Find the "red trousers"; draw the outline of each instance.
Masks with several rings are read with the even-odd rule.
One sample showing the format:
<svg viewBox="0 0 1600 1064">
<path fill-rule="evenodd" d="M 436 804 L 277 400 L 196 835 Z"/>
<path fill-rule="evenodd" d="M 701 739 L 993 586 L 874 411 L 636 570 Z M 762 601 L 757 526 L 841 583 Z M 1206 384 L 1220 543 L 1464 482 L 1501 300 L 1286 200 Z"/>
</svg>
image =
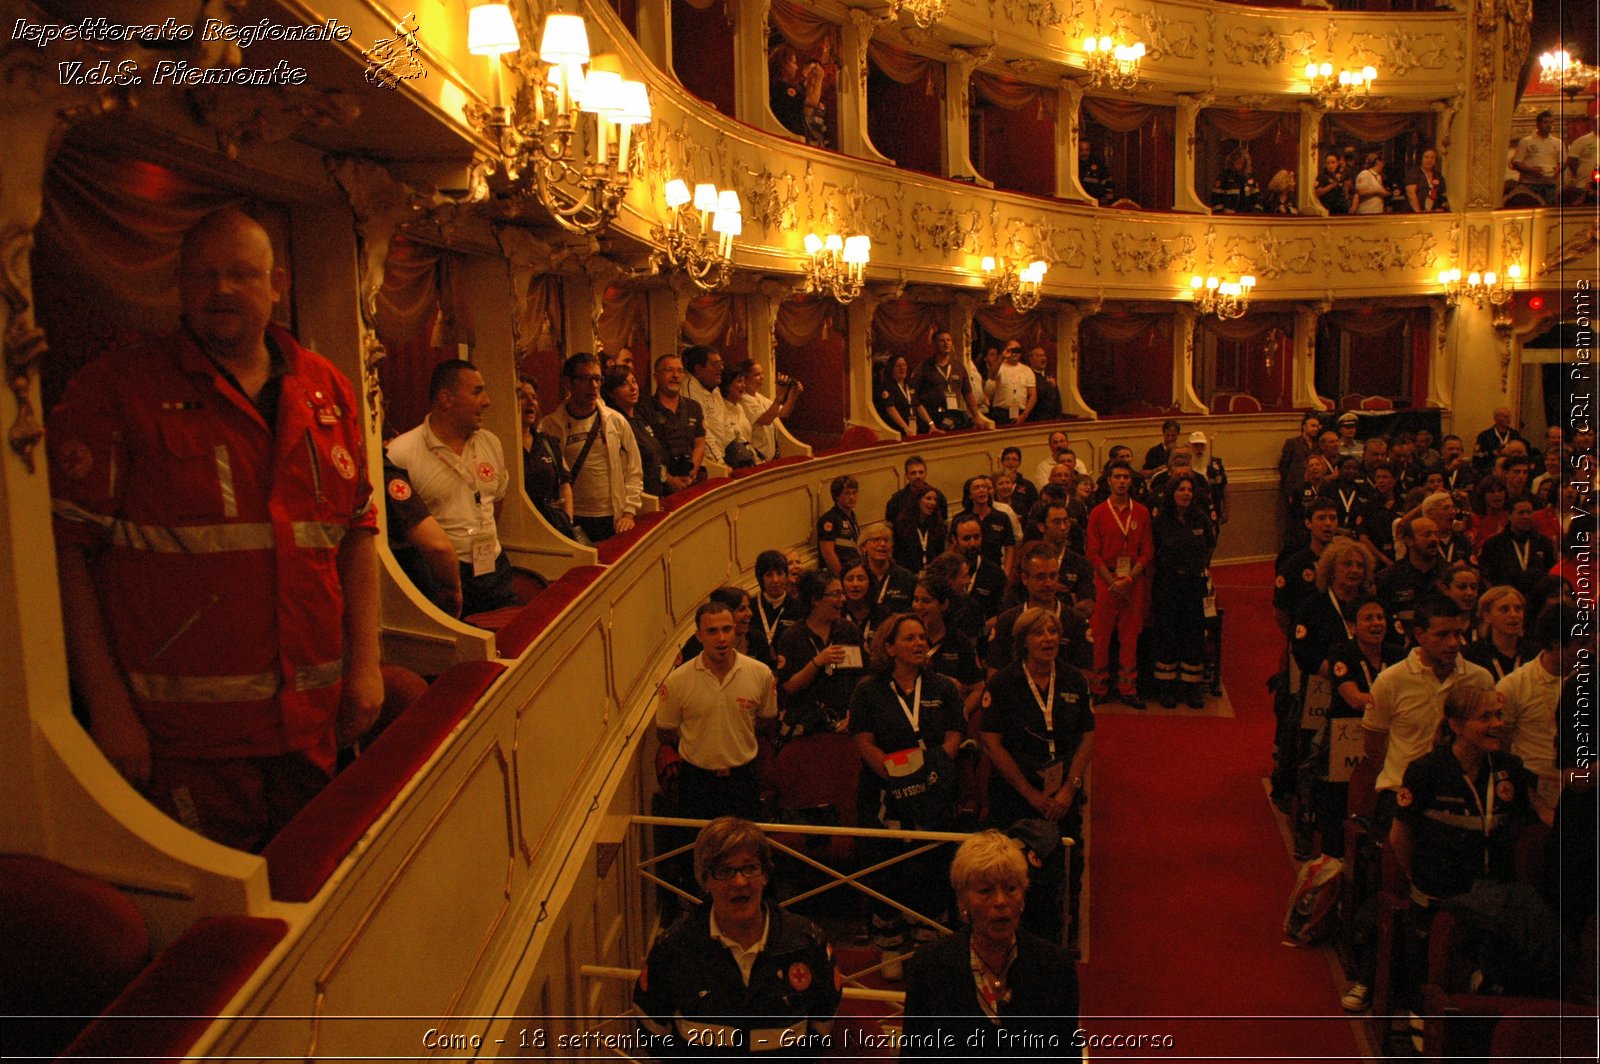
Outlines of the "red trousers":
<svg viewBox="0 0 1600 1064">
<path fill-rule="evenodd" d="M 1145 620 L 1146 587 L 1136 582 L 1125 597 L 1120 597 L 1103 588 L 1097 593 L 1096 604 L 1089 624 L 1093 642 L 1093 670 L 1091 674 L 1091 692 L 1097 696 L 1108 693 L 1109 654 L 1113 632 L 1117 635 L 1119 646 L 1119 691 L 1124 694 L 1135 694 L 1137 686 L 1137 642 Z"/>
</svg>

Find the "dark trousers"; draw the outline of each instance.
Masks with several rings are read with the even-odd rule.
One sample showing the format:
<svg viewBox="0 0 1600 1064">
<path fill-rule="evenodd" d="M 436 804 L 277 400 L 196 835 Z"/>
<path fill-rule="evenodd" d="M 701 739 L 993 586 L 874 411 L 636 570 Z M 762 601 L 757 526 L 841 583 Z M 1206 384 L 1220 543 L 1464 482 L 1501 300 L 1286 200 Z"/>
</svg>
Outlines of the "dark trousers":
<svg viewBox="0 0 1600 1064">
<path fill-rule="evenodd" d="M 1186 683 L 1201 683 L 1204 679 L 1205 620 L 1204 615 L 1205 579 L 1204 575 L 1163 572 L 1158 569 L 1152 587 L 1152 622 L 1155 646 L 1155 679 L 1159 681 L 1182 681 Z"/>
<path fill-rule="evenodd" d="M 752 820 L 759 819 L 760 792 L 755 759 L 745 765 L 724 771 L 715 771 L 697 767 L 686 760 L 681 763 L 679 778 L 679 815 L 685 818 L 710 820 L 723 816 L 734 816 Z"/>
<path fill-rule="evenodd" d="M 494 570 L 482 576 L 474 576 L 471 563 L 460 563 L 460 573 L 463 599 L 462 616 L 466 617 L 517 604 L 513 590 L 511 565 L 503 549 L 496 559 Z"/>
<path fill-rule="evenodd" d="M 584 532 L 592 543 L 598 543 L 610 538 L 616 534 L 615 522 L 612 517 L 587 517 L 579 515 L 574 518 L 574 524 Z"/>
</svg>

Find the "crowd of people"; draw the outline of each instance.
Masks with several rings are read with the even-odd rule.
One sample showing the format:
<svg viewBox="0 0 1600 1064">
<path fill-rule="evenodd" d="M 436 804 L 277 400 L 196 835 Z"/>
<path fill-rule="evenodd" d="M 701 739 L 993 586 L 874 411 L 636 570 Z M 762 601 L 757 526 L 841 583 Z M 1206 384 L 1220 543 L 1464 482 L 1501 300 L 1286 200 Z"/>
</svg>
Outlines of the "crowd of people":
<svg viewBox="0 0 1600 1064">
<path fill-rule="evenodd" d="M 1415 1010 L 1432 914 L 1514 877 L 1517 846 L 1543 845 L 1547 865 L 1524 859 L 1522 873 L 1538 887 L 1516 894 L 1519 917 L 1551 926 L 1564 897 L 1563 925 L 1575 940 L 1594 901 L 1594 793 L 1589 775 L 1575 772 L 1574 714 L 1557 709 L 1577 692 L 1571 680 L 1585 642 L 1577 625 L 1578 553 L 1587 549 L 1582 515 L 1592 505 L 1594 434 L 1587 424 L 1570 433 L 1552 425 L 1536 448 L 1515 428 L 1510 408 L 1470 441 L 1421 429 L 1360 437 L 1360 415 L 1345 412 L 1324 432 L 1322 414 L 1306 414 L 1299 435 L 1285 441 L 1279 463 L 1287 540 L 1278 559 L 1273 606 L 1290 650 L 1275 683 L 1277 715 L 1273 801 L 1292 817 L 1295 858 L 1306 861 L 1320 854 L 1374 862 L 1385 849 L 1411 885 L 1397 1000 Z M 1378 963 L 1370 943 L 1357 956 L 1345 1008 L 1366 1009 Z M 1358 811 L 1368 829 L 1362 853 L 1345 854 L 1346 815 Z M 1360 721 L 1358 734 L 1339 726 L 1339 720 Z"/>
</svg>

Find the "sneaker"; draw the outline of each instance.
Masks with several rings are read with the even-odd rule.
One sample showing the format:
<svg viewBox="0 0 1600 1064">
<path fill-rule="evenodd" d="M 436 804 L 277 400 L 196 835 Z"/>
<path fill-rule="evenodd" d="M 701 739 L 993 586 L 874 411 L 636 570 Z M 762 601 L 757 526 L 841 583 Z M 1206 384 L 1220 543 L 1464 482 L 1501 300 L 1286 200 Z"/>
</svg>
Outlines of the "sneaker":
<svg viewBox="0 0 1600 1064">
<path fill-rule="evenodd" d="M 1120 696 L 1120 701 L 1126 706 L 1131 709 L 1138 710 L 1143 710 L 1147 708 L 1147 702 L 1135 693 L 1127 693 Z"/>
<path fill-rule="evenodd" d="M 1357 1013 L 1366 1011 L 1370 1004 L 1371 996 L 1371 988 L 1363 982 L 1358 981 L 1353 983 L 1341 998 L 1341 1006 L 1346 1012 Z"/>
<path fill-rule="evenodd" d="M 1198 684 L 1191 684 L 1187 693 L 1187 704 L 1189 708 L 1199 710 L 1205 708 L 1205 695 L 1202 685 Z"/>
</svg>

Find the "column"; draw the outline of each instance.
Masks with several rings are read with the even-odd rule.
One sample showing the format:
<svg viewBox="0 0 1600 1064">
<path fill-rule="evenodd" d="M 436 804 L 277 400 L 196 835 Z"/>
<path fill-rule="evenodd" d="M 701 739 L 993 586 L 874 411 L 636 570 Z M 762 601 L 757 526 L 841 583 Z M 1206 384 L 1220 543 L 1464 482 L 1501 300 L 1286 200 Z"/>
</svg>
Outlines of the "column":
<svg viewBox="0 0 1600 1064">
<path fill-rule="evenodd" d="M 1317 216 L 1328 217 L 1329 213 L 1314 194 L 1315 182 L 1321 168 L 1319 136 L 1321 123 L 1326 111 L 1315 104 L 1303 102 L 1299 104 L 1299 162 L 1298 179 L 1299 206 L 1303 216 Z"/>
<path fill-rule="evenodd" d="M 947 173 L 954 178 L 971 181 L 978 186 L 992 188 L 994 183 L 986 179 L 973 167 L 970 156 L 970 78 L 972 71 L 989 57 L 993 49 L 956 49 L 954 57 L 946 65 L 946 129 Z"/>
<path fill-rule="evenodd" d="M 869 292 L 865 292 L 846 307 L 847 326 L 846 347 L 844 353 L 846 377 L 846 413 L 844 421 L 846 426 L 857 425 L 869 427 L 884 438 L 898 438 L 899 434 L 880 419 L 873 406 L 873 369 L 870 348 L 871 319 L 879 301 Z"/>
<path fill-rule="evenodd" d="M 767 45 L 769 0 L 748 0 L 743 3 L 727 5 L 733 21 L 735 76 L 735 112 L 739 119 L 755 127 L 777 135 L 792 138 L 793 134 L 783 128 L 772 113 L 768 102 Z"/>
<path fill-rule="evenodd" d="M 840 74 L 837 83 L 840 150 L 851 156 L 892 165 L 893 161 L 880 153 L 870 141 L 867 118 L 868 114 L 867 84 L 868 74 L 867 44 L 876 28 L 893 18 L 893 14 L 878 14 L 857 8 L 848 10 L 849 19 L 841 29 Z"/>
<path fill-rule="evenodd" d="M 1326 306 L 1296 305 L 1293 352 L 1289 369 L 1292 407 L 1299 409 L 1324 410 L 1333 408 L 1333 402 L 1323 399 L 1316 393 L 1315 378 L 1315 342 L 1319 319 Z"/>
<path fill-rule="evenodd" d="M 1174 210 L 1210 214 L 1210 208 L 1195 192 L 1195 152 L 1198 110 L 1211 100 L 1209 92 L 1202 96 L 1178 95 L 1175 119 L 1175 165 Z"/>
<path fill-rule="evenodd" d="M 1095 411 L 1084 401 L 1078 386 L 1080 342 L 1080 330 L 1083 314 L 1078 304 L 1062 300 L 1057 306 L 1057 372 L 1064 413 L 1080 417 L 1095 418 Z"/>
<path fill-rule="evenodd" d="M 1192 306 L 1180 304 L 1177 308 L 1175 329 L 1172 390 L 1173 400 L 1184 413 L 1209 414 L 1209 409 L 1199 398 L 1194 387 L 1194 365 L 1198 315 Z"/>
</svg>

